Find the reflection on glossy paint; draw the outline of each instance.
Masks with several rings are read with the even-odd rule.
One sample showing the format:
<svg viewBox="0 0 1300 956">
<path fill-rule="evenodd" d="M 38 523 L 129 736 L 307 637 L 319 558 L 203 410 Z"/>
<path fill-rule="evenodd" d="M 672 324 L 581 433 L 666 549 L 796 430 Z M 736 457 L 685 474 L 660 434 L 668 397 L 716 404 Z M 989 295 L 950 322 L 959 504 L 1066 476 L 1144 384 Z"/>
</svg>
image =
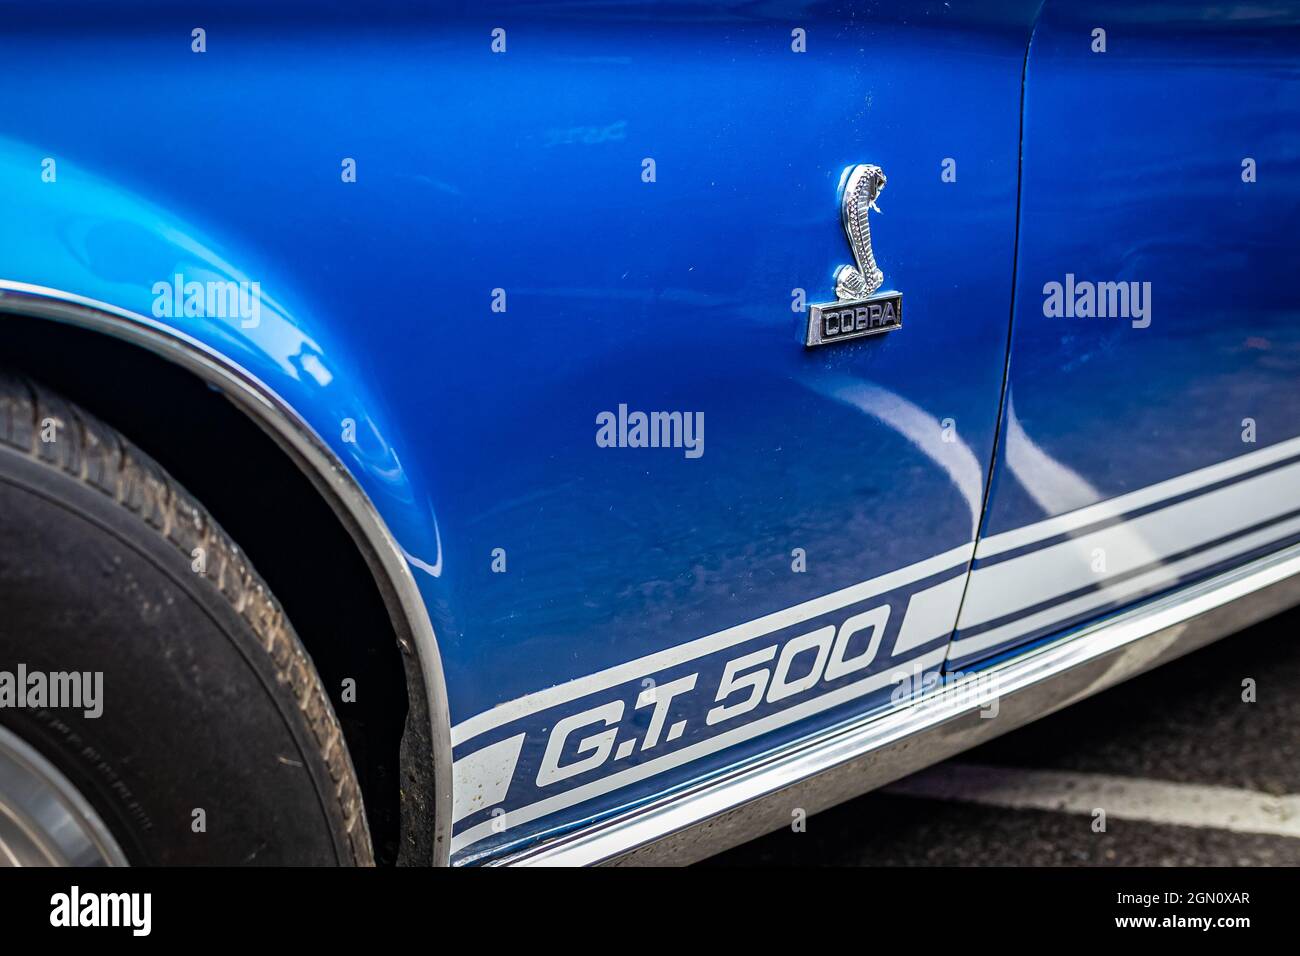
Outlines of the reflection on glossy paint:
<svg viewBox="0 0 1300 956">
<path fill-rule="evenodd" d="M 1043 510 L 1047 517 L 1053 517 L 1094 504 L 1105 497 L 1079 474 L 1046 453 L 1026 432 L 1015 411 L 1014 398 L 1008 398 L 1005 446 L 1005 459 L 1008 471 Z M 1122 524 L 1113 532 L 1111 550 L 1124 562 L 1142 565 L 1162 562 L 1160 555 L 1130 524 Z M 1108 567 L 1106 555 L 1097 555 L 1077 544 L 1079 551 L 1077 557 L 1080 564 L 1092 567 L 1098 583 L 1105 581 Z M 1080 532 L 1093 530 L 1085 527 Z"/>
<path fill-rule="evenodd" d="M 1004 443 L 1007 468 L 1030 496 L 1048 516 L 1054 516 L 1095 503 L 1104 496 L 1076 472 L 1047 454 L 1026 433 L 1016 413 L 1013 397 L 1009 397 Z"/>
<path fill-rule="evenodd" d="M 970 517 L 970 533 L 973 541 L 977 530 L 983 501 L 983 468 L 974 453 L 961 437 L 957 428 L 944 429 L 941 416 L 933 415 L 911 401 L 879 385 L 843 376 L 828 376 L 815 380 L 811 385 L 817 392 L 852 406 L 876 419 L 899 434 L 947 474 L 966 504 Z"/>
<path fill-rule="evenodd" d="M 6 216 L 0 219 L 0 258 L 5 278 L 40 285 L 117 306 L 141 317 L 146 324 L 181 334 L 233 360 L 296 411 L 353 470 L 371 498 L 397 503 L 405 520 L 394 520 L 394 509 L 383 509 L 394 533 L 411 552 L 438 554 L 433 565 L 411 556 L 412 564 L 425 569 L 441 567 L 441 555 L 430 512 L 416 506 L 408 475 L 352 376 L 341 376 L 328 346 L 306 328 L 310 323 L 285 304 L 293 295 L 278 296 L 276 270 L 246 256 L 247 268 L 237 266 L 202 229 L 63 157 L 59 162 L 57 183 L 44 182 L 31 171 L 39 168 L 39 151 L 28 145 L 0 137 L 0 182 L 6 197 Z M 256 288 L 257 300 L 255 322 L 234 310 L 206 311 L 206 301 L 177 310 L 172 300 L 175 283 Z M 157 308 L 161 287 L 167 286 L 167 308 Z M 32 222 L 54 223 L 50 231 L 27 228 Z M 46 275 L 55 263 L 65 266 L 57 275 Z"/>
</svg>

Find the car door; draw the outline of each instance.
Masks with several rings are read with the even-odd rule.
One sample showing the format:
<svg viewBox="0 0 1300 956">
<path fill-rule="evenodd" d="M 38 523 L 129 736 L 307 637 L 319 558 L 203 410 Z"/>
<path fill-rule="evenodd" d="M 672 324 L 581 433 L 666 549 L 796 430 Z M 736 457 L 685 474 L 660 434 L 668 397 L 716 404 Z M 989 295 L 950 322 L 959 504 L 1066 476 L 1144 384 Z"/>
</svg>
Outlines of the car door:
<svg viewBox="0 0 1300 956">
<path fill-rule="evenodd" d="M 1293 6 L 1238 3 L 1070 3 L 1048 0 L 1033 37 L 1027 68 L 1019 245 L 1008 389 L 989 504 L 949 667 L 956 670 L 1060 633 L 1117 609 L 1287 545 L 1300 535 L 1300 289 L 1295 281 L 1294 236 L 1300 217 L 1300 70 L 1300 15 Z"/>
<path fill-rule="evenodd" d="M 883 4 L 766 15 L 729 3 L 664 14 L 648 5 L 510 32 L 509 52 L 495 61 L 468 56 L 444 66 L 457 93 L 437 116 L 440 174 L 459 194 L 440 202 L 428 255 L 441 296 L 432 321 L 403 336 L 456 411 L 430 423 L 428 472 L 436 476 L 449 613 L 437 622 L 451 694 L 457 794 L 453 852 L 462 860 L 662 793 L 848 719 L 895 706 L 939 672 L 959 607 L 991 459 L 1005 358 L 1014 241 L 1021 72 L 1035 4 Z M 808 305 L 834 300 L 837 268 L 853 261 L 841 219 L 840 178 L 854 164 L 877 164 L 888 180 L 869 216 L 876 262 L 903 304 L 903 327 L 867 338 L 806 348 Z M 678 414 L 695 433 L 679 447 L 645 447 L 635 423 L 655 414 Z M 502 126 L 485 149 L 483 116 Z M 499 315 L 484 312 L 492 289 L 504 303 Z M 437 465 L 444 449 L 456 448 L 454 468 Z M 509 203 L 492 198 L 513 181 Z"/>
</svg>

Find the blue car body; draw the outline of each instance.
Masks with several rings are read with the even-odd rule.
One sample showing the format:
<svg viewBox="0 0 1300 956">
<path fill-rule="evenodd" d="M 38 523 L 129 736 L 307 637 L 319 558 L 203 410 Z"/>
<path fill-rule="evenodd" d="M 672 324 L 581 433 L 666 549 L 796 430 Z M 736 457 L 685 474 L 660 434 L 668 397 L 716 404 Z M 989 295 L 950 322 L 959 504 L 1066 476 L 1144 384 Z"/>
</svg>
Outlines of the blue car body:
<svg viewBox="0 0 1300 956">
<path fill-rule="evenodd" d="M 890 3 L 442 5 L 223 4 L 180 12 L 163 3 L 5 5 L 0 132 L 0 274 L 6 294 L 94 302 L 231 370 L 311 434 L 368 500 L 400 554 L 436 640 L 421 647 L 439 759 L 442 860 L 491 861 L 733 775 L 813 738 L 904 708 L 939 686 L 1300 541 L 1300 294 L 1293 279 L 1300 190 L 1300 8 L 1240 3 Z M 889 334 L 812 350 L 802 346 L 806 304 L 831 298 L 836 267 L 847 259 L 837 190 L 843 170 L 866 161 L 889 175 L 871 229 L 887 286 L 905 297 L 904 327 Z M 1049 284 L 1146 283 L 1145 316 L 1048 315 Z M 634 411 L 672 411 L 701 424 L 685 448 L 603 447 L 601 414 L 623 424 Z M 258 314 L 221 315 L 185 306 L 187 281 L 258 284 Z"/>
</svg>

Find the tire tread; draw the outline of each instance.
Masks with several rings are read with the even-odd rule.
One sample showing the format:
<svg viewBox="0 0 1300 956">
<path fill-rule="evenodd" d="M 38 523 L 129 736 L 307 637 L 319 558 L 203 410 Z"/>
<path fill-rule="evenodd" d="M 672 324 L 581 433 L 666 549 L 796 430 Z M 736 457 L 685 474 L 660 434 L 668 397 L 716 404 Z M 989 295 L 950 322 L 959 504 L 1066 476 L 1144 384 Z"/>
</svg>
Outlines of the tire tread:
<svg viewBox="0 0 1300 956">
<path fill-rule="evenodd" d="M 258 637 L 279 683 L 290 691 L 331 778 L 332 794 L 345 825 L 353 864 L 373 865 L 374 859 L 360 788 L 335 712 L 312 662 L 276 599 L 240 550 L 206 510 L 148 456 L 111 427 L 53 393 L 20 376 L 0 371 L 0 443 L 73 477 L 115 500 L 174 546 L 189 563 L 199 548 L 205 561 L 204 576 Z M 57 440 L 42 441 L 42 432 L 52 422 Z"/>
</svg>

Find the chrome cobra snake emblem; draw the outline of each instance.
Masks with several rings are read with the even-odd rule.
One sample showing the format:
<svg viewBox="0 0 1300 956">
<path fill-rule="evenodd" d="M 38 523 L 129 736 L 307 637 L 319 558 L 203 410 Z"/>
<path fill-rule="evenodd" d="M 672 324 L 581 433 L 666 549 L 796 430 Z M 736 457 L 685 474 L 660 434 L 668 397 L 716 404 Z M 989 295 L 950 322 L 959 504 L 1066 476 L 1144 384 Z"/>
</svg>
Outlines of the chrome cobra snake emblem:
<svg viewBox="0 0 1300 956">
<path fill-rule="evenodd" d="M 835 273 L 837 297 L 842 300 L 862 299 L 874 293 L 883 284 L 883 274 L 876 264 L 872 248 L 868 211 L 881 212 L 875 202 L 888 180 L 879 166 L 860 164 L 850 168 L 844 185 L 841 212 L 842 222 L 856 266 L 842 265 Z"/>
<path fill-rule="evenodd" d="M 835 291 L 838 301 L 809 306 L 805 345 L 809 347 L 882 333 L 901 327 L 901 294 L 896 292 L 877 293 L 884 281 L 883 273 L 875 260 L 868 216 L 870 211 L 881 212 L 876 203 L 888 180 L 879 165 L 858 164 L 846 169 L 841 178 L 841 221 L 854 260 L 853 264 L 841 265 L 834 273 Z"/>
</svg>

